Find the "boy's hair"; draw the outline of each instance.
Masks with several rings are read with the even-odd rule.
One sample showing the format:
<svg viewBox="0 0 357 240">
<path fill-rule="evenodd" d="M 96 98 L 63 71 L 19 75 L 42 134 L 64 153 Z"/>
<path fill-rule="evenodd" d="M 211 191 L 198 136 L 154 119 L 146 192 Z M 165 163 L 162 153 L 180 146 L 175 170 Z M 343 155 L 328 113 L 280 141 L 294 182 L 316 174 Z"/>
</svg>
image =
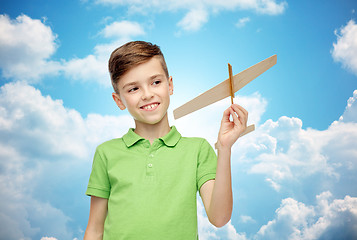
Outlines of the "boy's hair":
<svg viewBox="0 0 357 240">
<path fill-rule="evenodd" d="M 119 93 L 117 86 L 119 79 L 127 72 L 134 67 L 146 62 L 150 60 L 152 57 L 159 56 L 162 66 L 167 78 L 169 77 L 169 75 L 165 60 L 163 54 L 160 49 L 160 47 L 154 44 L 148 42 L 142 41 L 133 41 L 127 43 L 116 49 L 112 53 L 109 60 L 108 65 L 110 75 L 112 84 L 115 92 Z"/>
</svg>

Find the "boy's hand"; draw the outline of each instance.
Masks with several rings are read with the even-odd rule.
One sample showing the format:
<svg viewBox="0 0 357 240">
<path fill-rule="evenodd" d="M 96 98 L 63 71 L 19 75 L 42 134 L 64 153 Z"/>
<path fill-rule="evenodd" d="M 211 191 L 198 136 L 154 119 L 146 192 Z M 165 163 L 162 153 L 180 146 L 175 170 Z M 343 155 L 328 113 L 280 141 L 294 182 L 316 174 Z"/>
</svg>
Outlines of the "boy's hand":
<svg viewBox="0 0 357 240">
<path fill-rule="evenodd" d="M 229 108 L 224 111 L 220 129 L 218 136 L 217 149 L 222 148 L 231 148 L 232 146 L 237 140 L 242 133 L 246 130 L 248 117 L 248 112 L 241 106 L 236 104 L 232 104 Z M 233 121 L 230 121 L 231 114 Z"/>
</svg>

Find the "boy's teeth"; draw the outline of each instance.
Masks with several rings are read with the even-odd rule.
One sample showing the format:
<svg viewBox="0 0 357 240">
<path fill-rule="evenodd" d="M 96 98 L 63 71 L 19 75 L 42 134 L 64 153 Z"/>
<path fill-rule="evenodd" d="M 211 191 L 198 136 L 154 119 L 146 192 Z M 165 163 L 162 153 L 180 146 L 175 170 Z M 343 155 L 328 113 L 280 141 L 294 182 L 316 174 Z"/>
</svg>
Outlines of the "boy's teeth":
<svg viewBox="0 0 357 240">
<path fill-rule="evenodd" d="M 147 109 L 151 109 L 157 106 L 159 104 L 152 104 L 150 105 L 145 106 L 142 108 Z"/>
</svg>

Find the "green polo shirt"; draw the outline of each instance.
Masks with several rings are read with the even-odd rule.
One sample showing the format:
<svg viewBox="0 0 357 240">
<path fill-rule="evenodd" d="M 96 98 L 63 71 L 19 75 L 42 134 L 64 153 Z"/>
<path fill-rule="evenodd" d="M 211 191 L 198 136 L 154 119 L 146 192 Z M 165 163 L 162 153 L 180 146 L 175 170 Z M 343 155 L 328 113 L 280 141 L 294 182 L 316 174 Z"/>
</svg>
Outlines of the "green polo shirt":
<svg viewBox="0 0 357 240">
<path fill-rule="evenodd" d="M 167 135 L 154 141 L 152 146 L 149 141 L 139 136 L 131 129 L 121 138 L 110 140 L 98 146 L 94 158 L 92 169 L 86 194 L 108 199 L 108 214 L 105 221 L 103 240 L 138 240 L 142 239 L 149 240 L 194 240 L 198 239 L 197 226 L 197 192 L 206 181 L 215 178 L 217 159 L 215 152 L 208 142 L 202 138 L 192 138 L 182 137 L 174 126 Z"/>
</svg>

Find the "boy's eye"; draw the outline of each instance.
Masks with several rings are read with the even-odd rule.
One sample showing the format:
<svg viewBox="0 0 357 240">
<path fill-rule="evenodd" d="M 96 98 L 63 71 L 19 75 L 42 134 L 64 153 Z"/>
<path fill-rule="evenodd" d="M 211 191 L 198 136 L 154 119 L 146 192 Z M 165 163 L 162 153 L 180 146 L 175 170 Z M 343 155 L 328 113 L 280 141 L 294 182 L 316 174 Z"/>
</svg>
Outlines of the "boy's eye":
<svg viewBox="0 0 357 240">
<path fill-rule="evenodd" d="M 161 83 L 161 80 L 155 80 L 153 83 L 153 85 L 157 85 Z"/>
<path fill-rule="evenodd" d="M 136 91 L 138 88 L 136 87 L 132 88 L 131 87 L 128 91 L 129 93 L 132 92 Z"/>
</svg>

